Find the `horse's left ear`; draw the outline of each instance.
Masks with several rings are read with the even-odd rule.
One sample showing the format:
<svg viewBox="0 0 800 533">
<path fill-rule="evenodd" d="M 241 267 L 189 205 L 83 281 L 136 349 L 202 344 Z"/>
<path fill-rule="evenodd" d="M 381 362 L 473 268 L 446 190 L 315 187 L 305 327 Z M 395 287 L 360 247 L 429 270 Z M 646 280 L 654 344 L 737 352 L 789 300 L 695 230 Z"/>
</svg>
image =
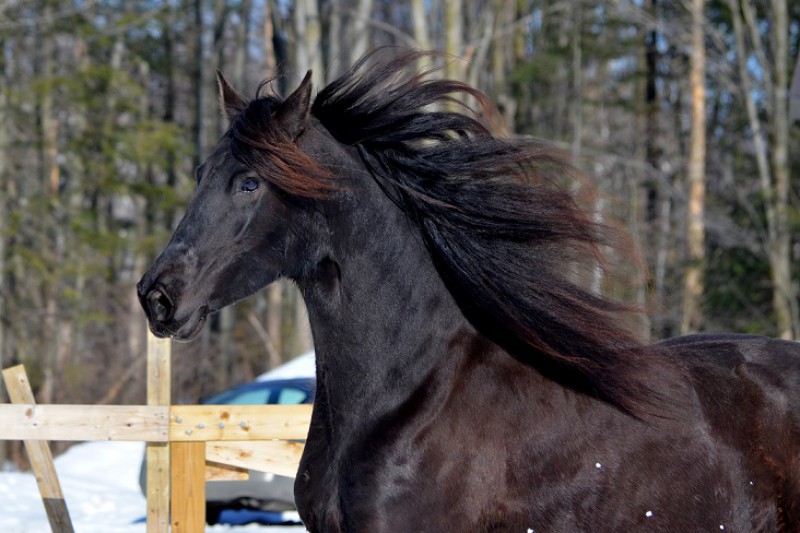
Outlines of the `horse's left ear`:
<svg viewBox="0 0 800 533">
<path fill-rule="evenodd" d="M 291 94 L 286 99 L 277 110 L 274 117 L 292 139 L 296 139 L 304 130 L 307 124 L 310 111 L 310 105 L 312 85 L 311 81 L 312 71 L 309 70 L 298 88 Z"/>
<path fill-rule="evenodd" d="M 225 114 L 229 121 L 233 121 L 247 106 L 247 102 L 227 81 L 224 77 L 221 71 L 217 68 L 216 72 L 219 89 L 220 104 Z"/>
</svg>

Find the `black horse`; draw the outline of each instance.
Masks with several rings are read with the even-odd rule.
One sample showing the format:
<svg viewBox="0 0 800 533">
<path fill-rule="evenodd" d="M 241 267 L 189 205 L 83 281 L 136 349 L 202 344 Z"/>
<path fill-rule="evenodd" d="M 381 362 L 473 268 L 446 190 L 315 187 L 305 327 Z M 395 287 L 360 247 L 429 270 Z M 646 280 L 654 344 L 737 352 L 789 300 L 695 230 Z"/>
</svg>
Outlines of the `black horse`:
<svg viewBox="0 0 800 533">
<path fill-rule="evenodd" d="M 543 142 L 502 138 L 493 132 L 495 111 L 483 95 L 468 85 L 409 73 L 422 53 L 402 51 L 387 59 L 372 55 L 311 98 L 310 75 L 285 101 L 262 93 L 248 103 L 219 76 L 223 105 L 232 125 L 197 173 L 197 191 L 169 244 L 137 288 L 153 333 L 187 341 L 197 335 L 208 315 L 283 276 L 295 280 L 307 304 L 317 355 L 317 394 L 307 443 L 296 481 L 296 503 L 306 527 L 313 532 L 485 531 L 590 532 L 800 531 L 800 346 L 756 336 L 701 335 L 646 346 L 623 325 L 632 310 L 580 287 L 581 264 L 597 268 L 600 249 L 617 243 L 618 236 L 580 208 L 563 179 L 578 176 L 565 157 Z M 459 104 L 459 94 L 477 102 L 472 108 Z"/>
</svg>

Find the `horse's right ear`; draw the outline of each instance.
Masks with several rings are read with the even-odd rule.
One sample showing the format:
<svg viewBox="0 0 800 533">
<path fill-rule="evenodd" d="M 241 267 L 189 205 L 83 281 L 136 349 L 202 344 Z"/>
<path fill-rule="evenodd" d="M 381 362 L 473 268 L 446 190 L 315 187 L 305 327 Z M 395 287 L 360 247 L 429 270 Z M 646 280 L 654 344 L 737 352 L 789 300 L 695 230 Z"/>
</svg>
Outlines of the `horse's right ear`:
<svg viewBox="0 0 800 533">
<path fill-rule="evenodd" d="M 277 121 L 292 139 L 296 139 L 305 130 L 310 113 L 310 106 L 312 86 L 311 80 L 313 71 L 309 70 L 297 89 L 291 94 L 286 99 L 277 110 L 275 116 Z"/>
<path fill-rule="evenodd" d="M 247 106 L 247 102 L 227 81 L 224 77 L 221 71 L 217 68 L 216 72 L 219 89 L 219 95 L 221 107 L 229 121 L 233 121 Z"/>
</svg>

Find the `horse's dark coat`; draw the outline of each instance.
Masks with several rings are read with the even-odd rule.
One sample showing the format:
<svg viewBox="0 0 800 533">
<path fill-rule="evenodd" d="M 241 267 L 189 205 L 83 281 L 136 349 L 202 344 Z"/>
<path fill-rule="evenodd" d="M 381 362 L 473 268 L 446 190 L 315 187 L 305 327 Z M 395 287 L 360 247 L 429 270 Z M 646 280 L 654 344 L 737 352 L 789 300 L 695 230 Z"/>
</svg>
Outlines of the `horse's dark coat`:
<svg viewBox="0 0 800 533">
<path fill-rule="evenodd" d="M 452 93 L 471 93 L 485 112 L 492 112 L 482 95 L 464 85 L 400 75 L 420 54 L 405 53 L 392 60 L 362 64 L 322 91 L 311 106 L 309 79 L 285 102 L 266 96 L 247 103 L 221 79 L 223 102 L 233 125 L 198 174 L 198 190 L 170 243 L 137 288 L 154 334 L 185 340 L 196 336 L 208 314 L 248 295 L 282 275 L 295 280 L 306 299 L 316 347 L 318 388 L 307 445 L 295 485 L 298 508 L 309 532 L 482 531 L 595 532 L 800 531 L 800 349 L 797 344 L 750 336 L 693 335 L 646 347 L 620 325 L 624 307 L 599 298 L 570 282 L 575 259 L 596 260 L 596 248 L 615 238 L 592 221 L 551 177 L 574 172 L 560 155 L 540 142 L 501 140 L 468 112 L 422 109 Z"/>
</svg>

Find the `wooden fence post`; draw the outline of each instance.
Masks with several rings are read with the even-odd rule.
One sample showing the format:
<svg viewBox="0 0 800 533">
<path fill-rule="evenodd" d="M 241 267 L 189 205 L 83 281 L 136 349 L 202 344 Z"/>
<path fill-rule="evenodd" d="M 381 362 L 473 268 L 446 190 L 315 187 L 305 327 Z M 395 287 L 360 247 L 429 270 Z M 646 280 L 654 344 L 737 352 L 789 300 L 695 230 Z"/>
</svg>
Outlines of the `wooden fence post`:
<svg viewBox="0 0 800 533">
<path fill-rule="evenodd" d="M 147 533 L 168 533 L 170 525 L 169 515 L 170 499 L 170 449 L 171 443 L 167 442 L 148 442 L 146 446 L 147 478 L 146 492 L 147 502 Z M 148 331 L 147 342 L 147 404 L 154 406 L 169 406 L 171 399 L 171 365 L 170 340 L 157 338 Z"/>
<path fill-rule="evenodd" d="M 73 533 L 73 527 L 54 466 L 52 454 L 47 441 L 34 440 L 36 441 L 25 440 L 24 445 L 42 497 L 48 519 L 53 533 Z M 35 404 L 33 393 L 23 366 L 19 365 L 2 371 L 8 393 L 12 403 Z"/>
<path fill-rule="evenodd" d="M 172 495 L 171 518 L 173 533 L 202 533 L 205 528 L 206 517 L 205 484 L 206 480 L 205 471 L 205 442 L 200 441 L 180 442 L 171 442 L 171 491 Z"/>
</svg>

